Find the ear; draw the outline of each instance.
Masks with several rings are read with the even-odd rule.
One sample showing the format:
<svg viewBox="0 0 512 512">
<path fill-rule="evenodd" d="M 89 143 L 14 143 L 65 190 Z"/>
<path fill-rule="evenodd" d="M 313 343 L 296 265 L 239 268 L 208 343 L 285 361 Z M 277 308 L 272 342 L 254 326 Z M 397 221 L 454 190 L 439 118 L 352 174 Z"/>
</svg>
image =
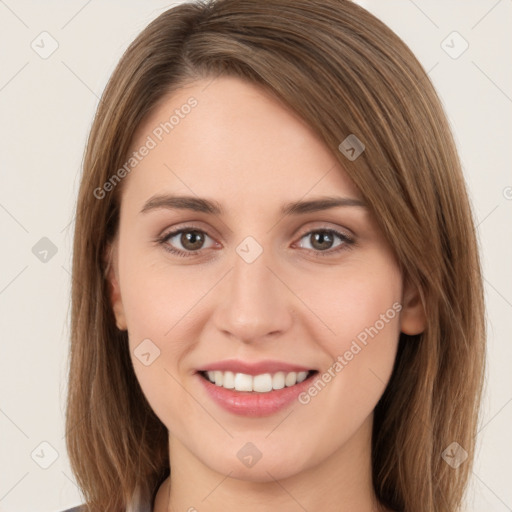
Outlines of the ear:
<svg viewBox="0 0 512 512">
<path fill-rule="evenodd" d="M 109 300 L 114 313 L 118 329 L 123 330 L 127 330 L 125 314 L 120 291 L 117 261 L 117 240 L 108 245 L 105 253 L 104 260 L 106 264 L 105 276 L 107 281 Z"/>
<path fill-rule="evenodd" d="M 426 327 L 426 314 L 417 288 L 409 279 L 405 279 L 404 284 L 402 302 L 402 309 L 400 318 L 401 328 L 401 332 L 408 335 L 416 335 L 422 333 Z"/>
</svg>

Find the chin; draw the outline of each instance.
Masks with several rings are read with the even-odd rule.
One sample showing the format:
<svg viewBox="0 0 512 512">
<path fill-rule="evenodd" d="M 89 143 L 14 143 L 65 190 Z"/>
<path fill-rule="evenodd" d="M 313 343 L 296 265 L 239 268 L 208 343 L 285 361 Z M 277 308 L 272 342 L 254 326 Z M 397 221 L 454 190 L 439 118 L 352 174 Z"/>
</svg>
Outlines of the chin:
<svg viewBox="0 0 512 512">
<path fill-rule="evenodd" d="M 298 453 L 296 447 L 291 446 L 289 454 L 284 453 L 280 450 L 275 450 L 267 446 L 263 448 L 263 442 L 256 441 L 253 445 L 244 442 L 241 449 L 237 447 L 241 444 L 236 442 L 237 448 L 232 451 L 223 450 L 222 454 L 217 455 L 212 453 L 211 456 L 201 461 L 212 470 L 216 472 L 242 481 L 266 483 L 291 477 L 314 466 L 316 462 L 305 460 L 303 451 Z M 262 447 L 260 451 L 254 446 L 258 445 Z M 233 453 L 232 457 L 229 452 Z"/>
</svg>

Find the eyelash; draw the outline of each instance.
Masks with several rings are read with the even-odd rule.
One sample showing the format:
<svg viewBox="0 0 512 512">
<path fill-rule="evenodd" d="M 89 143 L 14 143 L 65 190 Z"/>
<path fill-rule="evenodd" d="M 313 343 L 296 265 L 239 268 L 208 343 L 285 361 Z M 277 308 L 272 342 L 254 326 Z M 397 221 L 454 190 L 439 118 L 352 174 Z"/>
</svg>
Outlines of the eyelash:
<svg viewBox="0 0 512 512">
<path fill-rule="evenodd" d="M 324 251 L 320 251 L 312 249 L 305 249 L 314 252 L 316 256 L 323 257 L 336 254 L 341 251 L 350 249 L 356 244 L 355 240 L 347 235 L 331 228 L 319 228 L 310 231 L 302 235 L 299 240 L 303 238 L 318 232 L 332 234 L 338 236 L 343 243 L 338 246 L 334 249 L 328 249 Z M 168 240 L 181 233 L 194 231 L 209 236 L 205 231 L 192 226 L 185 226 L 179 229 L 163 235 L 155 240 L 158 244 L 162 245 L 165 250 L 175 255 L 182 257 L 192 257 L 198 254 L 202 249 L 195 251 L 184 251 L 176 249 L 168 244 Z"/>
</svg>

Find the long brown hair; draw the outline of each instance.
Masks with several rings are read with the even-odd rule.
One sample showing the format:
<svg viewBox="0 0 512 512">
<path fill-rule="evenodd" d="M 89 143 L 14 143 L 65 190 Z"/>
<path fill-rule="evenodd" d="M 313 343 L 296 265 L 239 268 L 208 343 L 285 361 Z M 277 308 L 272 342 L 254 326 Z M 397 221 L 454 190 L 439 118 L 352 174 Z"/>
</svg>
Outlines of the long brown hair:
<svg viewBox="0 0 512 512">
<path fill-rule="evenodd" d="M 405 277 L 418 287 L 427 318 L 426 331 L 416 336 L 401 335 L 393 375 L 375 411 L 372 445 L 373 486 L 379 502 L 394 511 L 452 512 L 459 510 L 472 466 L 484 368 L 485 334 L 483 291 L 477 241 L 466 187 L 452 135 L 437 94 L 422 67 L 402 40 L 366 10 L 347 0 L 220 0 L 211 2 L 182 4 L 161 14 L 131 44 L 117 66 L 101 98 L 87 144 L 76 212 L 73 264 L 71 338 L 66 433 L 71 466 L 91 512 L 123 511 L 136 488 L 149 498 L 169 472 L 167 429 L 149 407 L 136 379 L 130 359 L 127 332 L 117 330 L 107 288 L 108 246 L 117 231 L 122 182 L 106 193 L 95 193 L 125 164 L 135 128 L 165 95 L 195 79 L 229 75 L 241 77 L 266 88 L 304 119 L 332 151 L 368 203 L 396 255 Z M 364 143 L 365 151 L 353 162 L 337 148 L 350 133 Z M 458 468 L 441 455 L 456 441 L 469 456 Z"/>
</svg>

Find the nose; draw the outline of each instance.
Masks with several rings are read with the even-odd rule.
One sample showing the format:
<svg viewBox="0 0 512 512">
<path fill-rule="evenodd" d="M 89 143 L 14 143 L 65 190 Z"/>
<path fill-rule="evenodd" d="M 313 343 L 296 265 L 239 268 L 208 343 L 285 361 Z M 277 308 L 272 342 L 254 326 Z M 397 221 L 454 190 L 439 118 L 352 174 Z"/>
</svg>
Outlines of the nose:
<svg viewBox="0 0 512 512">
<path fill-rule="evenodd" d="M 270 250 L 264 250 L 252 263 L 237 253 L 233 259 L 233 267 L 224 280 L 214 315 L 214 322 L 217 328 L 225 335 L 244 343 L 254 343 L 259 341 L 277 337 L 289 329 L 292 322 L 293 295 L 284 283 L 286 281 L 277 262 L 272 258 Z"/>
</svg>

